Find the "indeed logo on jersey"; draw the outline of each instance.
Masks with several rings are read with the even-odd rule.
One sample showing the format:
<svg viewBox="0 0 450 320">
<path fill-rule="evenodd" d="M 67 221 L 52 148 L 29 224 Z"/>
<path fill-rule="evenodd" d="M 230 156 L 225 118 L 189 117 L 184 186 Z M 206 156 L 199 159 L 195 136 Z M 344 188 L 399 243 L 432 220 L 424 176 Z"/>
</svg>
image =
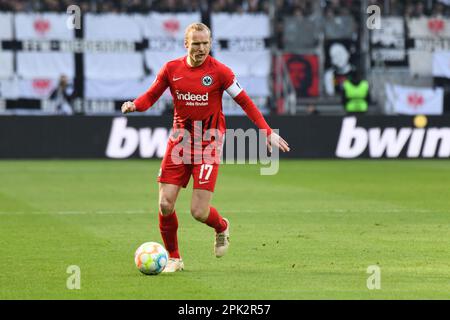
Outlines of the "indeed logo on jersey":
<svg viewBox="0 0 450 320">
<path fill-rule="evenodd" d="M 186 106 L 204 106 L 208 105 L 208 93 L 201 95 L 203 94 L 194 94 L 190 92 L 184 93 L 177 90 L 176 91 L 176 95 L 178 100 L 186 102 Z"/>
</svg>

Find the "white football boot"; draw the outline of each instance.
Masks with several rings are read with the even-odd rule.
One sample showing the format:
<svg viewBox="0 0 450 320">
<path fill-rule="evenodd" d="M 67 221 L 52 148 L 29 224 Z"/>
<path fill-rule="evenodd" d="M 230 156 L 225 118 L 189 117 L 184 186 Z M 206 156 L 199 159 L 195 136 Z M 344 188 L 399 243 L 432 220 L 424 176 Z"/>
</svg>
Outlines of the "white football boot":
<svg viewBox="0 0 450 320">
<path fill-rule="evenodd" d="M 225 255 L 227 251 L 229 246 L 230 226 L 228 219 L 224 218 L 223 218 L 227 223 L 227 227 L 224 231 L 220 233 L 216 233 L 216 236 L 214 249 L 216 257 L 219 258 Z"/>
<path fill-rule="evenodd" d="M 181 271 L 184 269 L 184 264 L 181 258 L 169 258 L 167 262 L 167 264 L 163 271 L 163 273 L 169 273 Z"/>
</svg>

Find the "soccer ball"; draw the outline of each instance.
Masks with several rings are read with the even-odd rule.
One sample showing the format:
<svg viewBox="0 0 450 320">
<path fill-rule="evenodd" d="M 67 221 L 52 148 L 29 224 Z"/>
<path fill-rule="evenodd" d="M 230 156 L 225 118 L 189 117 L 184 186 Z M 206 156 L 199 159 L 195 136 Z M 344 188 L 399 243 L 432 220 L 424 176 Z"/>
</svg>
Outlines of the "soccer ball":
<svg viewBox="0 0 450 320">
<path fill-rule="evenodd" d="M 137 267 L 141 272 L 147 275 L 156 275 L 162 272 L 167 264 L 168 258 L 168 254 L 165 248 L 161 244 L 154 242 L 146 242 L 141 245 L 136 251 L 134 260 Z"/>
</svg>

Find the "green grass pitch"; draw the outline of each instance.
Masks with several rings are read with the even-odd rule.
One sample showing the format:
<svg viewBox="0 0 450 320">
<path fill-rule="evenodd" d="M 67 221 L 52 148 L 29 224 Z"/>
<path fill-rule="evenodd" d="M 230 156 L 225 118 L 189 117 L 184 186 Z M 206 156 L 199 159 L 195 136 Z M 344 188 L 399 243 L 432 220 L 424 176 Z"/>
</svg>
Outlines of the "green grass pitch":
<svg viewBox="0 0 450 320">
<path fill-rule="evenodd" d="M 145 241 L 162 242 L 158 229 L 157 208 L 158 196 L 156 178 L 160 161 L 138 160 L 110 161 L 0 161 L 0 299 L 448 299 L 450 291 L 450 161 L 281 161 L 278 175 L 260 176 L 260 165 L 222 165 L 212 204 L 231 221 L 231 243 L 228 255 L 218 260 L 213 253 L 214 231 L 190 217 L 189 208 L 192 185 L 181 192 L 176 207 L 179 219 L 179 242 L 186 269 L 181 273 L 144 276 L 134 266 L 133 256 L 136 248 Z M 65 283 L 71 275 L 66 272 L 69 265 L 78 265 L 81 271 L 81 289 L 69 290 Z M 380 269 L 381 289 L 369 290 L 367 267 L 377 265 Z"/>
</svg>

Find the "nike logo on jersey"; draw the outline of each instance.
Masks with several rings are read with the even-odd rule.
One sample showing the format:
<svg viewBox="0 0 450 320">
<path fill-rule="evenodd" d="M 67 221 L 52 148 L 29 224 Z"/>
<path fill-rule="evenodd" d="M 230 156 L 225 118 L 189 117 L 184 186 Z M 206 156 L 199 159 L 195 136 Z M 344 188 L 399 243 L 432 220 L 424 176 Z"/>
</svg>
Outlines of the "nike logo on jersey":
<svg viewBox="0 0 450 320">
<path fill-rule="evenodd" d="M 173 81 L 177 81 L 183 78 L 184 77 L 181 77 L 177 78 L 173 77 Z"/>
<path fill-rule="evenodd" d="M 201 184 L 205 184 L 209 182 L 210 181 L 201 181 L 197 182 L 201 185 Z"/>
</svg>

